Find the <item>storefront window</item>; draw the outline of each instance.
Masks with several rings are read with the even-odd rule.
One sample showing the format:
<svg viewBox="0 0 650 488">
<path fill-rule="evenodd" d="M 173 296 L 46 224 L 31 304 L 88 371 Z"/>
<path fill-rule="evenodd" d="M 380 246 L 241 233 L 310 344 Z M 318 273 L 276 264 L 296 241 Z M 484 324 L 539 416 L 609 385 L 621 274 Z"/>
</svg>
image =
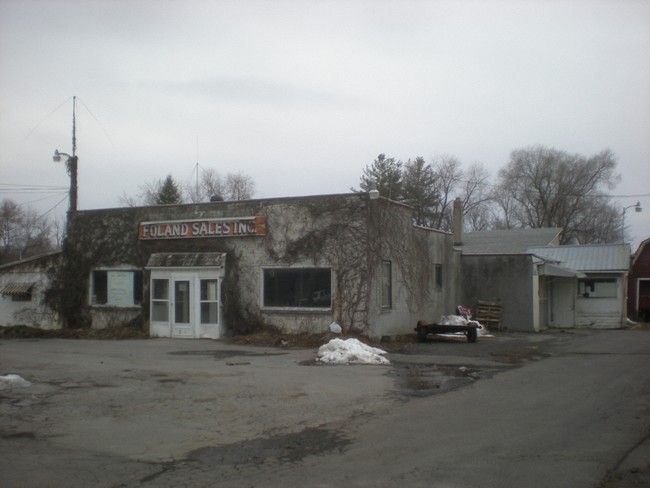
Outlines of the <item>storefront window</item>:
<svg viewBox="0 0 650 488">
<path fill-rule="evenodd" d="M 92 272 L 91 295 L 93 305 L 128 306 L 132 306 L 141 305 L 142 287 L 142 271 L 108 270 L 96 270 Z"/>
<path fill-rule="evenodd" d="M 264 269 L 263 286 L 264 307 L 294 307 L 317 308 L 331 308 L 331 270 L 327 268 L 288 268 L 284 269 Z"/>
<path fill-rule="evenodd" d="M 206 324 L 214 324 L 218 323 L 218 280 L 214 279 L 209 279 L 207 280 L 201 280 L 200 285 L 200 299 L 201 319 L 201 323 Z"/>
<path fill-rule="evenodd" d="M 151 319 L 155 322 L 168 322 L 169 318 L 169 280 L 165 279 L 152 279 L 151 302 Z"/>
</svg>

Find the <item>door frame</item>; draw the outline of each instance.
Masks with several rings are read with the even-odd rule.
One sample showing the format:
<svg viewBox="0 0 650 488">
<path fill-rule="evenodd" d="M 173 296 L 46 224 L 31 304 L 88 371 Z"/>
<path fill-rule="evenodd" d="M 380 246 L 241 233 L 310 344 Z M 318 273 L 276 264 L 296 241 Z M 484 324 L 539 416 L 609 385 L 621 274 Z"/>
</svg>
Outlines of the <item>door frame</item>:
<svg viewBox="0 0 650 488">
<path fill-rule="evenodd" d="M 182 338 L 210 338 L 215 339 L 220 337 L 223 326 L 223 319 L 221 293 L 223 274 L 223 270 L 211 268 L 171 269 L 163 268 L 151 269 L 151 273 L 149 278 L 150 290 L 152 289 L 153 280 L 168 280 L 168 312 L 167 321 L 155 321 L 150 317 L 150 335 L 159 337 Z M 201 318 L 201 280 L 217 280 L 216 298 L 217 312 L 217 323 L 202 323 Z M 188 282 L 189 306 L 188 312 L 189 318 L 189 323 L 176 323 L 176 282 Z M 150 310 L 153 310 L 153 297 L 150 296 Z"/>
</svg>

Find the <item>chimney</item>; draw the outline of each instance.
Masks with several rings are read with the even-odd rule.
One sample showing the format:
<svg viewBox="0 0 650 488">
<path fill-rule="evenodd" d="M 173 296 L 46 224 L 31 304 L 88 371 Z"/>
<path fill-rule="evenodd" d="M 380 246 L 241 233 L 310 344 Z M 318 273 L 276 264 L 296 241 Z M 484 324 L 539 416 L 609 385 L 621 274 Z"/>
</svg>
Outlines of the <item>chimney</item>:
<svg viewBox="0 0 650 488">
<path fill-rule="evenodd" d="M 459 246 L 463 244 L 463 209 L 462 202 L 460 198 L 456 198 L 453 203 L 453 233 L 454 245 Z"/>
</svg>

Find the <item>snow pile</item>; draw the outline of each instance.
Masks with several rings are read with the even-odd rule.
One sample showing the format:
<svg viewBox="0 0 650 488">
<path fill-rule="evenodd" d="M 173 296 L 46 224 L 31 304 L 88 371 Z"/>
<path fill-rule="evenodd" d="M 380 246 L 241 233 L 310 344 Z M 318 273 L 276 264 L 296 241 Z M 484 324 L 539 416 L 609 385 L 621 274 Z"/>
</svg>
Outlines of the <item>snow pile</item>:
<svg viewBox="0 0 650 488">
<path fill-rule="evenodd" d="M 0 376 L 0 390 L 8 389 L 16 387 L 27 387 L 32 386 L 30 382 L 15 374 L 9 374 Z"/>
<path fill-rule="evenodd" d="M 325 363 L 338 364 L 374 364 L 379 365 L 386 364 L 390 364 L 389 360 L 382 356 L 387 352 L 377 348 L 371 347 L 353 338 L 345 340 L 335 338 L 319 348 L 318 352 L 317 361 Z"/>
</svg>

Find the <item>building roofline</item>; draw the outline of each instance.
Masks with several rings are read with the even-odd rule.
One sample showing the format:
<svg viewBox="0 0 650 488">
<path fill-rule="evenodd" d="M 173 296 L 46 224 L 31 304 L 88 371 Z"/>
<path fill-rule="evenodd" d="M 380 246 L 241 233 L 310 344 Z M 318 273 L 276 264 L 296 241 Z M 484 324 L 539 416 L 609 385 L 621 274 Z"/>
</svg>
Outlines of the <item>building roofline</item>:
<svg viewBox="0 0 650 488">
<path fill-rule="evenodd" d="M 313 195 L 290 196 L 257 198 L 241 200 L 228 200 L 209 202 L 195 202 L 175 204 L 150 205 L 136 206 L 112 207 L 91 209 L 79 210 L 75 212 L 81 214 L 102 211 L 137 209 L 146 209 L 198 206 L 214 206 L 227 204 L 231 205 L 236 204 L 248 205 L 253 204 L 264 204 L 287 201 L 317 200 L 327 200 L 357 197 L 362 200 L 371 200 L 369 192 L 349 192 L 347 193 L 319 194 Z M 408 208 L 412 208 L 409 205 L 380 196 L 378 199 L 391 204 Z"/>
<path fill-rule="evenodd" d="M 14 261 L 0 265 L 0 270 L 27 263 L 43 259 L 57 255 L 62 253 L 61 249 L 51 252 L 25 258 L 20 260 Z"/>
</svg>

